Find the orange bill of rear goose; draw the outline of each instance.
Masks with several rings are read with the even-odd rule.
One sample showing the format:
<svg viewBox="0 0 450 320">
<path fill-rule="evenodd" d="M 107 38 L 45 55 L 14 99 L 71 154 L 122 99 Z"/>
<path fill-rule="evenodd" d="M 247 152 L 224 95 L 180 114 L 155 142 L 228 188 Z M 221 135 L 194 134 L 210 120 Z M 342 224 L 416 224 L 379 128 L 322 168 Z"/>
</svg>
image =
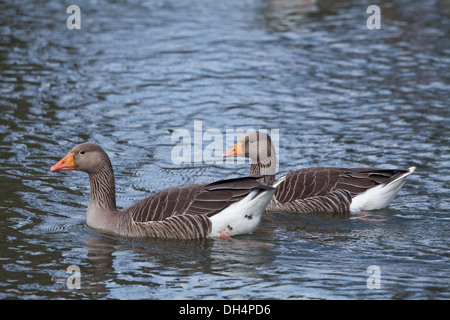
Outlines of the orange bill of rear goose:
<svg viewBox="0 0 450 320">
<path fill-rule="evenodd" d="M 195 184 L 172 187 L 158 192 L 127 208 L 120 210 L 116 207 L 115 182 L 113 169 L 109 157 L 101 147 L 93 143 L 88 142 L 76 146 L 62 159 L 50 168 L 52 172 L 72 170 L 84 171 L 89 174 L 90 184 L 90 200 L 87 211 L 86 222 L 91 227 L 126 237 L 143 237 L 189 239 L 221 236 L 225 234 L 229 236 L 253 232 L 260 222 L 261 216 L 274 194 L 275 188 L 269 185 L 259 182 L 257 177 L 246 177 L 219 181 L 207 184 Z"/>
<path fill-rule="evenodd" d="M 290 172 L 283 176 L 284 181 L 279 181 L 274 197 L 266 208 L 267 211 L 274 211 L 300 213 L 307 212 L 343 212 L 381 209 L 387 207 L 404 183 L 406 177 L 414 172 L 415 166 L 405 170 L 401 169 L 385 169 L 373 167 L 361 168 L 311 167 Z M 272 183 L 276 181 L 276 153 L 269 134 L 257 131 L 253 131 L 243 136 L 234 147 L 224 153 L 222 157 L 244 157 L 252 159 L 249 176 L 258 175 L 265 175 L 262 181 L 266 183 Z"/>
</svg>

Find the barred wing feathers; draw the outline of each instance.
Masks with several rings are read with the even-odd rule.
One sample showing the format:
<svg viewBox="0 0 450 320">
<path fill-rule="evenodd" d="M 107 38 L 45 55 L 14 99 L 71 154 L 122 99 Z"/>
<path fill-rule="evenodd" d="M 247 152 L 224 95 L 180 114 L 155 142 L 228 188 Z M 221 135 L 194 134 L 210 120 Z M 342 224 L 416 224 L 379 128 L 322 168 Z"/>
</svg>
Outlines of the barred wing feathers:
<svg viewBox="0 0 450 320">
<path fill-rule="evenodd" d="M 149 237 L 170 238 L 200 238 L 208 236 L 212 227 L 210 218 L 223 210 L 232 204 L 241 200 L 247 196 L 253 189 L 264 189 L 267 187 L 256 181 L 261 177 L 255 176 L 224 180 L 208 184 L 195 184 L 169 188 L 158 192 L 140 201 L 127 209 L 132 218 L 133 226 L 143 236 Z"/>
<path fill-rule="evenodd" d="M 312 167 L 291 172 L 285 176 L 285 181 L 278 186 L 273 200 L 267 209 L 270 210 L 278 210 L 298 212 L 340 212 L 349 211 L 352 200 L 355 196 L 362 194 L 368 190 L 378 186 L 387 185 L 409 172 L 408 170 L 395 170 L 375 168 L 346 168 L 324 167 Z"/>
</svg>

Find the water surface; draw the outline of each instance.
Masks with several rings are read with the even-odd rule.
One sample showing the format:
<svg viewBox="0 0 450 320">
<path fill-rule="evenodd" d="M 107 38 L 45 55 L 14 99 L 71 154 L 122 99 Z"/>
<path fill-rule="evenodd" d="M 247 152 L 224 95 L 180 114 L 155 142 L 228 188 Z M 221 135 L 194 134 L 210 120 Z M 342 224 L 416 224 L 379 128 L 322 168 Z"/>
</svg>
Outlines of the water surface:
<svg viewBox="0 0 450 320">
<path fill-rule="evenodd" d="M 0 178 L 2 191 L 0 197 L 0 299 L 449 299 L 450 127 L 450 5 L 448 1 L 381 1 L 381 30 L 366 29 L 368 1 L 277 1 L 253 0 L 217 2 L 203 0 L 185 1 L 80 1 L 81 30 L 66 29 L 66 6 L 56 1 L 0 2 L 2 13 L 0 20 Z M 355 215 L 297 215 L 267 214 L 254 234 L 239 236 L 233 241 L 214 239 L 184 241 L 162 240 L 129 240 L 99 233 L 85 226 L 85 213 L 89 197 L 89 181 L 83 172 L 50 173 L 48 169 L 75 145 L 88 140 L 100 144 L 110 156 L 116 173 L 118 205 L 123 208 L 154 192 L 170 186 L 209 181 L 248 174 L 249 164 L 203 163 L 175 164 L 170 155 L 175 145 L 170 136 L 178 128 L 194 133 L 194 120 L 202 123 L 202 132 L 214 128 L 220 131 L 246 129 L 279 129 L 279 172 L 316 165 L 351 166 L 418 167 L 388 209 Z M 76 264 L 81 272 L 80 289 L 68 289 L 66 267 Z M 369 289 L 367 267 L 375 265 L 381 270 L 380 289 Z"/>
</svg>

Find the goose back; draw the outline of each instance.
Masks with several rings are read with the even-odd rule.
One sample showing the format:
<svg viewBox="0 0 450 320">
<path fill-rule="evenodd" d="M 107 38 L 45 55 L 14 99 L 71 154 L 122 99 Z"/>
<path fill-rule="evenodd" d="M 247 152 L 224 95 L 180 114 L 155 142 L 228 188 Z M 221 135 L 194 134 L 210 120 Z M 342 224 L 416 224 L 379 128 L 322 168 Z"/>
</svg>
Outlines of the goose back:
<svg viewBox="0 0 450 320">
<path fill-rule="evenodd" d="M 123 235 L 131 234 L 143 237 L 174 238 L 187 239 L 207 237 L 211 233 L 212 224 L 210 218 L 232 204 L 241 200 L 248 196 L 253 190 L 260 189 L 261 191 L 274 188 L 261 184 L 258 180 L 262 176 L 255 176 L 224 180 L 207 184 L 195 184 L 169 188 L 156 193 L 123 210 L 122 214 L 115 227 Z"/>
<path fill-rule="evenodd" d="M 297 212 L 344 212 L 350 210 L 350 206 L 354 197 L 363 193 L 372 188 L 382 185 L 386 185 L 409 172 L 408 170 L 401 170 L 397 169 L 393 170 L 373 167 L 363 168 L 310 167 L 291 172 L 286 175 L 284 181 L 278 186 L 271 203 L 268 205 L 267 210 L 279 210 Z"/>
</svg>

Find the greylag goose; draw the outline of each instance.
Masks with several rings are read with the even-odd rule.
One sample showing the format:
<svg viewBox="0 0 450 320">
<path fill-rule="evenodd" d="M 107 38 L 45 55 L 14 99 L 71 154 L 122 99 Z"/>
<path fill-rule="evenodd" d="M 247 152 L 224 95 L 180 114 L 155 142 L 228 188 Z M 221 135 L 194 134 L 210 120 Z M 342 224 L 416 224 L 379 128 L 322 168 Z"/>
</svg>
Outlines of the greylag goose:
<svg viewBox="0 0 450 320">
<path fill-rule="evenodd" d="M 228 236 L 253 232 L 259 223 L 263 212 L 273 196 L 275 191 L 274 187 L 258 182 L 256 177 L 246 177 L 219 181 L 207 184 L 195 184 L 173 187 L 158 192 L 123 210 L 117 210 L 116 203 L 114 174 L 110 159 L 106 153 L 100 146 L 88 142 L 76 146 L 62 159 L 50 168 L 51 172 L 60 171 L 75 170 L 88 172 L 90 181 L 90 200 L 87 211 L 86 220 L 88 226 L 126 237 L 147 237 L 189 239 L 219 236 L 224 233 Z"/>
<path fill-rule="evenodd" d="M 284 181 L 280 182 L 273 198 L 267 207 L 266 211 L 303 212 L 342 212 L 380 209 L 387 207 L 404 183 L 407 176 L 414 172 L 415 166 L 405 170 L 399 169 L 384 169 L 372 167 L 359 168 L 312 167 L 289 172 L 284 177 Z M 264 183 L 271 183 L 275 181 L 276 167 L 276 154 L 270 136 L 262 132 L 254 131 L 242 136 L 237 144 L 221 156 L 226 157 L 244 157 L 251 158 L 250 175 L 266 175 L 262 178 Z"/>
</svg>

